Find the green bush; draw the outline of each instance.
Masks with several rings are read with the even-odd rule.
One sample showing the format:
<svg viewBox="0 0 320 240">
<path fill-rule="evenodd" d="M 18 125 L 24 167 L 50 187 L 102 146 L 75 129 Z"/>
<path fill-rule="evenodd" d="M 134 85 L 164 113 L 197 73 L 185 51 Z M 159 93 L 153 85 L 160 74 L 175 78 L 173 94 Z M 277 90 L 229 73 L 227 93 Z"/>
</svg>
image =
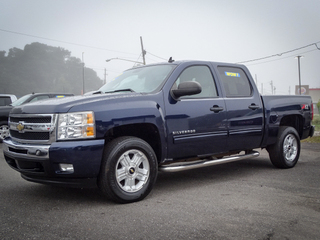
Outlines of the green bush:
<svg viewBox="0 0 320 240">
<path fill-rule="evenodd" d="M 313 118 L 312 124 L 315 125 L 315 129 L 316 131 L 320 131 L 320 118 L 319 114 L 315 114 Z"/>
</svg>

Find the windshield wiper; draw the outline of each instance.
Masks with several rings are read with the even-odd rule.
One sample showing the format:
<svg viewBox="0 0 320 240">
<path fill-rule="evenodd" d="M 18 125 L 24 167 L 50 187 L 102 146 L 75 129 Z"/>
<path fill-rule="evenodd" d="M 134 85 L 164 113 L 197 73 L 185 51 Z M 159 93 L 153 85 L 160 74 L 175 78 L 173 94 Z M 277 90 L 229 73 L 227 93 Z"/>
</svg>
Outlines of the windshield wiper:
<svg viewBox="0 0 320 240">
<path fill-rule="evenodd" d="M 120 89 L 108 92 L 104 92 L 107 93 L 123 92 L 127 92 L 126 91 L 132 92 L 136 92 L 130 88 L 125 88 L 127 89 Z"/>
</svg>

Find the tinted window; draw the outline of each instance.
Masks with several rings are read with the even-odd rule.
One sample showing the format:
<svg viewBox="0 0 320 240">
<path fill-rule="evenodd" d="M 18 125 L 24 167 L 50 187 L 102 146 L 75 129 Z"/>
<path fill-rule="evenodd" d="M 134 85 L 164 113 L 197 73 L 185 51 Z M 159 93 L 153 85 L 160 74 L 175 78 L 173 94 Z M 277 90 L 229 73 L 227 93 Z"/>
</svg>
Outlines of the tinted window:
<svg viewBox="0 0 320 240">
<path fill-rule="evenodd" d="M 217 97 L 217 93 L 215 83 L 212 75 L 210 69 L 206 66 L 193 66 L 185 69 L 180 75 L 176 81 L 173 87 L 173 88 L 177 88 L 178 85 L 183 82 L 191 81 L 195 81 L 201 84 L 202 89 L 201 93 L 195 95 L 180 97 L 183 98 L 204 98 Z"/>
<path fill-rule="evenodd" d="M 218 67 L 219 72 L 226 94 L 227 97 L 248 97 L 252 95 L 252 88 L 247 76 L 242 69 L 238 68 L 230 67 Z"/>
</svg>

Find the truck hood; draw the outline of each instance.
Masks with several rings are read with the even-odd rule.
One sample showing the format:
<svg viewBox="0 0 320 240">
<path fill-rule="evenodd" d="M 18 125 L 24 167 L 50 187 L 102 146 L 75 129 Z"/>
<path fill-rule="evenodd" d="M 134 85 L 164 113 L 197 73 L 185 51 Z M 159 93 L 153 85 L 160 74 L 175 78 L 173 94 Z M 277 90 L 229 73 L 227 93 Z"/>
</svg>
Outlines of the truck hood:
<svg viewBox="0 0 320 240">
<path fill-rule="evenodd" d="M 114 101 L 119 101 L 123 102 L 128 101 L 132 101 L 132 99 L 143 95 L 139 93 L 108 93 L 110 94 L 89 95 L 85 95 L 53 99 L 42 100 L 32 103 L 25 104 L 20 106 L 14 107 L 11 112 L 13 114 L 45 114 L 60 113 L 64 113 L 68 112 L 71 108 L 82 105 L 91 106 L 95 105 L 99 102 L 105 102 L 105 105 Z M 86 110 L 91 110 L 89 109 L 83 109 Z"/>
</svg>

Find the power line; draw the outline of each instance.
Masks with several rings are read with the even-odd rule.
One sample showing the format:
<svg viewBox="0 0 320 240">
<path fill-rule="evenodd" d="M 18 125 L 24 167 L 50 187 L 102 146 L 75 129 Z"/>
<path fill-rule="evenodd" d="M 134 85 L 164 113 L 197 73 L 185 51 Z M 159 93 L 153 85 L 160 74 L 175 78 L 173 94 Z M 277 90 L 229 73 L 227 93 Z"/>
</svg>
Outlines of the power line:
<svg viewBox="0 0 320 240">
<path fill-rule="evenodd" d="M 153 56 L 166 61 L 167 59 L 157 56 L 153 54 L 148 51 L 147 53 Z"/>
<path fill-rule="evenodd" d="M 41 39 L 57 42 L 73 45 L 78 46 L 95 49 L 101 50 L 114 52 L 119 53 L 134 55 L 137 55 L 133 53 L 131 53 L 114 50 L 103 48 L 93 46 L 85 45 L 77 43 L 70 42 L 59 40 L 44 37 L 28 34 L 27 34 L 19 32 L 12 31 L 1 29 L 0 30 L 0 31 L 14 34 L 31 37 Z"/>
<path fill-rule="evenodd" d="M 301 47 L 291 50 L 277 54 L 272 55 L 268 56 L 255 59 L 239 62 L 237 63 L 242 63 L 240 64 L 256 61 L 258 61 L 274 57 L 278 57 L 283 55 L 284 54 L 290 53 L 295 51 L 299 50 L 312 46 L 316 46 L 316 47 L 319 51 L 320 49 L 317 45 L 320 41 L 319 41 L 315 43 L 314 43 Z"/>
<path fill-rule="evenodd" d="M 92 46 L 76 43 L 70 42 L 54 39 L 38 36 L 24 33 L 18 32 L 2 29 L 0 29 L 0 31 L 19 35 L 31 37 L 41 39 L 57 42 L 73 45 L 78 46 L 95 49 L 101 50 L 108 51 L 125 54 L 135 55 L 137 54 L 126 52 L 125 52 L 114 50 L 103 48 Z M 320 49 L 317 44 L 320 43 L 320 41 L 314 43 L 301 47 L 291 50 L 276 54 L 275 54 L 268 56 L 255 59 L 238 62 L 237 63 L 241 64 L 246 63 L 263 60 L 268 58 L 277 57 L 296 51 L 312 46 L 315 46 L 319 51 Z M 149 54 L 162 60 L 167 60 L 167 59 L 160 57 L 149 52 L 146 52 Z M 317 50 L 310 50 L 312 51 L 308 51 L 308 52 L 315 51 Z"/>
<path fill-rule="evenodd" d="M 295 55 L 290 55 L 290 56 L 277 59 L 266 61 L 258 63 L 248 64 L 246 65 L 249 66 L 258 65 L 267 63 L 271 62 L 278 61 L 289 58 L 296 57 L 296 53 Z M 318 51 L 315 49 L 311 50 L 304 52 L 299 53 L 301 54 L 305 54 L 311 52 Z"/>
</svg>

